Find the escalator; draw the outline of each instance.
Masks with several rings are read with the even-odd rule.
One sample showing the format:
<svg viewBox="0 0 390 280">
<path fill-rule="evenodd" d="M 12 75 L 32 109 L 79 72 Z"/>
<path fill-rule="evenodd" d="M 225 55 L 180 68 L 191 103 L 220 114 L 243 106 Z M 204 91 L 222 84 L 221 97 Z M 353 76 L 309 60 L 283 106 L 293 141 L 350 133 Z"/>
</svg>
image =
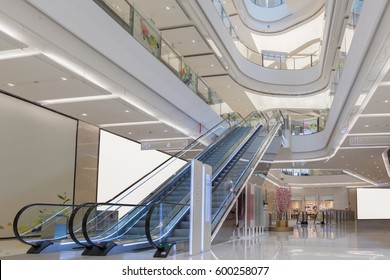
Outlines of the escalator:
<svg viewBox="0 0 390 280">
<path fill-rule="evenodd" d="M 213 171 L 212 190 L 211 221 L 211 229 L 212 239 L 214 239 L 238 197 L 245 186 L 254 169 L 257 165 L 271 144 L 281 147 L 282 139 L 280 134 L 281 122 L 277 121 L 273 124 L 267 123 L 268 127 L 263 126 L 258 129 L 251 137 L 216 175 Z M 166 244 L 173 244 L 189 240 L 190 222 L 190 200 L 182 201 L 174 203 L 170 196 L 166 196 L 149 211 L 145 227 L 148 240 L 157 250 L 158 255 L 166 249 Z"/>
<path fill-rule="evenodd" d="M 27 253 L 37 254 L 44 252 L 63 250 L 70 250 L 83 248 L 88 245 L 87 241 L 83 239 L 82 228 L 82 218 L 88 209 L 96 204 L 96 202 L 91 202 L 78 205 L 39 203 L 35 203 L 27 205 L 18 211 L 14 219 L 13 226 L 15 237 L 21 242 L 31 246 Z M 186 161 L 196 156 L 203 151 L 217 143 L 227 135 L 233 135 L 244 120 L 238 113 L 233 113 L 226 116 L 224 120 L 201 136 L 181 151 L 171 157 L 112 198 L 105 203 L 116 203 L 114 204 L 126 203 L 126 198 L 131 197 L 133 192 L 138 188 L 142 188 L 149 183 L 154 181 L 152 179 L 157 177 L 172 165 L 179 160 Z M 98 211 L 102 214 L 98 217 L 107 223 L 107 219 L 103 219 L 106 214 L 111 220 L 113 215 L 108 215 L 109 211 Z M 131 207 L 140 206 L 138 204 Z"/>
<path fill-rule="evenodd" d="M 88 208 L 83 218 L 83 237 L 89 243 L 82 254 L 89 255 L 105 255 L 111 252 L 120 252 L 148 248 L 150 244 L 155 245 L 167 240 L 171 240 L 176 242 L 188 240 L 189 230 L 190 177 L 191 177 L 190 163 L 174 176 L 161 185 L 157 191 L 136 206 L 132 205 L 109 203 L 100 203 Z M 212 146 L 197 156 L 198 160 L 212 167 L 213 201 L 212 215 L 213 219 L 213 229 L 216 233 L 226 211 L 235 198 L 234 194 L 242 188 L 262 155 L 275 134 L 280 131 L 281 122 L 274 116 L 273 123 L 267 122 L 262 114 L 255 112 L 247 117 L 244 122 L 233 129 Z M 102 213 L 119 213 L 120 218 L 114 224 L 107 223 L 108 215 Z"/>
<path fill-rule="evenodd" d="M 173 160 L 178 158 L 187 160 L 195 158 L 213 167 L 213 207 L 212 211 L 213 219 L 213 231 L 217 232 L 220 224 L 235 195 L 243 185 L 268 142 L 279 129 L 280 123 L 280 116 L 274 118 L 272 123 L 268 122 L 261 112 L 254 112 L 242 121 L 238 117 L 220 124 L 214 128 L 206 135 L 198 139 L 188 147 L 110 200 L 104 203 L 87 203 L 80 205 L 35 204 L 24 207 L 17 215 L 14 222 L 14 231 L 17 238 L 21 241 L 31 245 L 30 253 L 39 253 L 50 248 L 59 250 L 69 248 L 85 249 L 82 254 L 89 255 L 105 255 L 111 252 L 118 252 L 135 250 L 159 245 L 162 241 L 172 240 L 176 242 L 188 240 L 188 231 L 189 225 L 188 216 L 190 196 L 190 178 L 191 174 L 189 163 L 185 166 L 140 202 L 136 204 L 126 203 L 126 197 L 131 196 L 133 190 L 141 187 Z M 43 228 L 53 228 L 56 233 L 45 237 L 42 232 Z M 40 220 L 31 224 L 32 217 L 40 216 Z M 24 229 L 22 225 L 26 220 L 30 221 L 30 225 Z M 46 215 L 40 215 L 43 208 Z"/>
</svg>

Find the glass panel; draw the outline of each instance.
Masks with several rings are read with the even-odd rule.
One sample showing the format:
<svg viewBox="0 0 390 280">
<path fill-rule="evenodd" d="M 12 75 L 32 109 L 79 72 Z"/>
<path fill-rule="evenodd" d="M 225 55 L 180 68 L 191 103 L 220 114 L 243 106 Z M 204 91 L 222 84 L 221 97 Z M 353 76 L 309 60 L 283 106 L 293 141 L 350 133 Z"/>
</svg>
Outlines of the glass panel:
<svg viewBox="0 0 390 280">
<path fill-rule="evenodd" d="M 114 11 L 116 15 L 118 15 L 125 23 L 129 24 L 132 22 L 131 19 L 131 12 L 130 5 L 125 1 L 127 0 L 102 0 L 102 2 L 103 2 Z"/>
<path fill-rule="evenodd" d="M 198 90 L 197 90 L 199 95 L 203 97 L 203 99 L 209 103 L 211 102 L 209 94 L 209 87 L 200 79 L 198 79 Z"/>
<path fill-rule="evenodd" d="M 177 201 L 183 200 L 183 197 L 178 190 L 176 195 L 172 195 L 171 198 L 167 199 L 158 204 L 153 208 L 149 214 L 150 222 L 149 231 L 150 229 L 150 235 L 154 243 L 157 244 L 164 241 L 167 242 L 183 240 L 189 240 L 189 230 L 190 224 L 189 213 L 190 205 L 187 203 L 183 204 L 179 203 L 169 202 L 169 199 L 174 199 L 177 195 Z M 189 202 L 189 197 L 185 200 Z M 188 191 L 187 195 L 190 193 Z"/>
<path fill-rule="evenodd" d="M 142 240 L 146 243 L 144 224 L 139 220 L 146 215 L 148 208 L 143 205 L 137 205 L 115 204 L 104 203 L 102 204 L 98 204 L 88 210 L 83 220 L 84 225 L 83 228 L 86 234 L 86 238 L 89 242 L 93 242 L 95 244 L 99 244 L 99 242 L 104 242 L 115 239 L 138 240 Z"/>
<path fill-rule="evenodd" d="M 178 75 L 180 71 L 180 65 L 181 63 L 179 55 L 175 52 L 165 40 L 163 40 L 162 43 L 161 54 L 161 58 L 164 63 L 172 70 Z"/>
</svg>

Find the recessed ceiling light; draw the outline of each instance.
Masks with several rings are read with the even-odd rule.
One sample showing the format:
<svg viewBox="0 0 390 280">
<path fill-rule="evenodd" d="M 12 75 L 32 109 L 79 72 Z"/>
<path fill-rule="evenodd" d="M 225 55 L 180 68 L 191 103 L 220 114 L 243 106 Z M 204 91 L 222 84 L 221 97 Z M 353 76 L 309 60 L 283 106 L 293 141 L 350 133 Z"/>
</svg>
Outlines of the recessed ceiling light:
<svg viewBox="0 0 390 280">
<path fill-rule="evenodd" d="M 192 40 L 192 43 L 196 43 L 196 40 Z"/>
<path fill-rule="evenodd" d="M 69 80 L 65 77 L 61 77 L 61 80 L 65 81 Z"/>
<path fill-rule="evenodd" d="M 87 114 L 85 113 L 83 113 L 82 116 L 87 116 Z"/>
<path fill-rule="evenodd" d="M 211 64 L 211 67 L 214 67 L 214 64 Z"/>
<path fill-rule="evenodd" d="M 170 10 L 170 7 L 168 6 L 166 6 L 166 10 Z"/>
<path fill-rule="evenodd" d="M 164 130 L 165 133 L 169 132 L 167 131 L 169 130 Z"/>
<path fill-rule="evenodd" d="M 232 85 L 227 85 L 228 88 L 232 87 L 230 86 Z"/>
<path fill-rule="evenodd" d="M 372 158 L 375 156 L 373 155 L 369 156 Z"/>
<path fill-rule="evenodd" d="M 12 83 L 8 83 L 8 86 L 13 87 L 16 85 Z"/>
<path fill-rule="evenodd" d="M 365 125 L 366 128 L 370 126 L 369 125 Z"/>
<path fill-rule="evenodd" d="M 127 133 L 130 135 L 133 133 L 131 132 Z"/>
<path fill-rule="evenodd" d="M 124 112 L 128 113 L 131 111 L 127 110 Z"/>
<path fill-rule="evenodd" d="M 383 101 L 386 103 L 387 103 L 390 101 L 388 100 Z"/>
<path fill-rule="evenodd" d="M 344 156 L 341 156 L 341 158 L 344 158 Z"/>
</svg>

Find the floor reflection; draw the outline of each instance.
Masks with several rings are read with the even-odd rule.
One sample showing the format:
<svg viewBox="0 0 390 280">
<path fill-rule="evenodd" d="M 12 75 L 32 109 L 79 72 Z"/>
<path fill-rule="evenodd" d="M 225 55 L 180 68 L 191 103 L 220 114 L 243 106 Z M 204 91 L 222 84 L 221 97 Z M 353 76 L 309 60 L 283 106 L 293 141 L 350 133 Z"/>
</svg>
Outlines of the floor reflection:
<svg viewBox="0 0 390 280">
<path fill-rule="evenodd" d="M 305 226 L 295 225 L 292 232 L 245 231 L 237 228 L 226 242 L 219 240 L 219 244 L 213 244 L 212 250 L 192 257 L 187 253 L 177 253 L 167 259 L 174 260 L 322 260 L 390 260 L 390 222 L 366 223 L 360 222 L 348 222 L 337 225 L 316 225 L 310 224 Z M 15 241 L 7 241 L 8 243 L 1 242 L 0 259 L 95 259 L 90 256 L 83 256 L 78 252 L 67 251 L 37 255 L 27 255 L 23 253 L 24 248 Z M 107 256 L 103 259 L 119 259 L 123 260 L 140 259 L 153 259 L 154 250 L 137 253 L 126 253 Z"/>
</svg>

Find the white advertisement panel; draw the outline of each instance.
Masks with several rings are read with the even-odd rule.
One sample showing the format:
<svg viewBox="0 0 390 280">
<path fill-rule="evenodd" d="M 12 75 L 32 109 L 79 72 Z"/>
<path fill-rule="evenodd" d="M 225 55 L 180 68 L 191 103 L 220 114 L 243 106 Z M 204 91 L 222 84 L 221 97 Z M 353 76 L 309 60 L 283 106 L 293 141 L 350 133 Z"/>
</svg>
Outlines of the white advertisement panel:
<svg viewBox="0 0 390 280">
<path fill-rule="evenodd" d="M 358 219 L 390 219 L 390 203 L 389 205 L 390 197 L 390 189 L 366 189 L 360 188 L 362 189 L 357 189 L 357 215 Z"/>
</svg>

